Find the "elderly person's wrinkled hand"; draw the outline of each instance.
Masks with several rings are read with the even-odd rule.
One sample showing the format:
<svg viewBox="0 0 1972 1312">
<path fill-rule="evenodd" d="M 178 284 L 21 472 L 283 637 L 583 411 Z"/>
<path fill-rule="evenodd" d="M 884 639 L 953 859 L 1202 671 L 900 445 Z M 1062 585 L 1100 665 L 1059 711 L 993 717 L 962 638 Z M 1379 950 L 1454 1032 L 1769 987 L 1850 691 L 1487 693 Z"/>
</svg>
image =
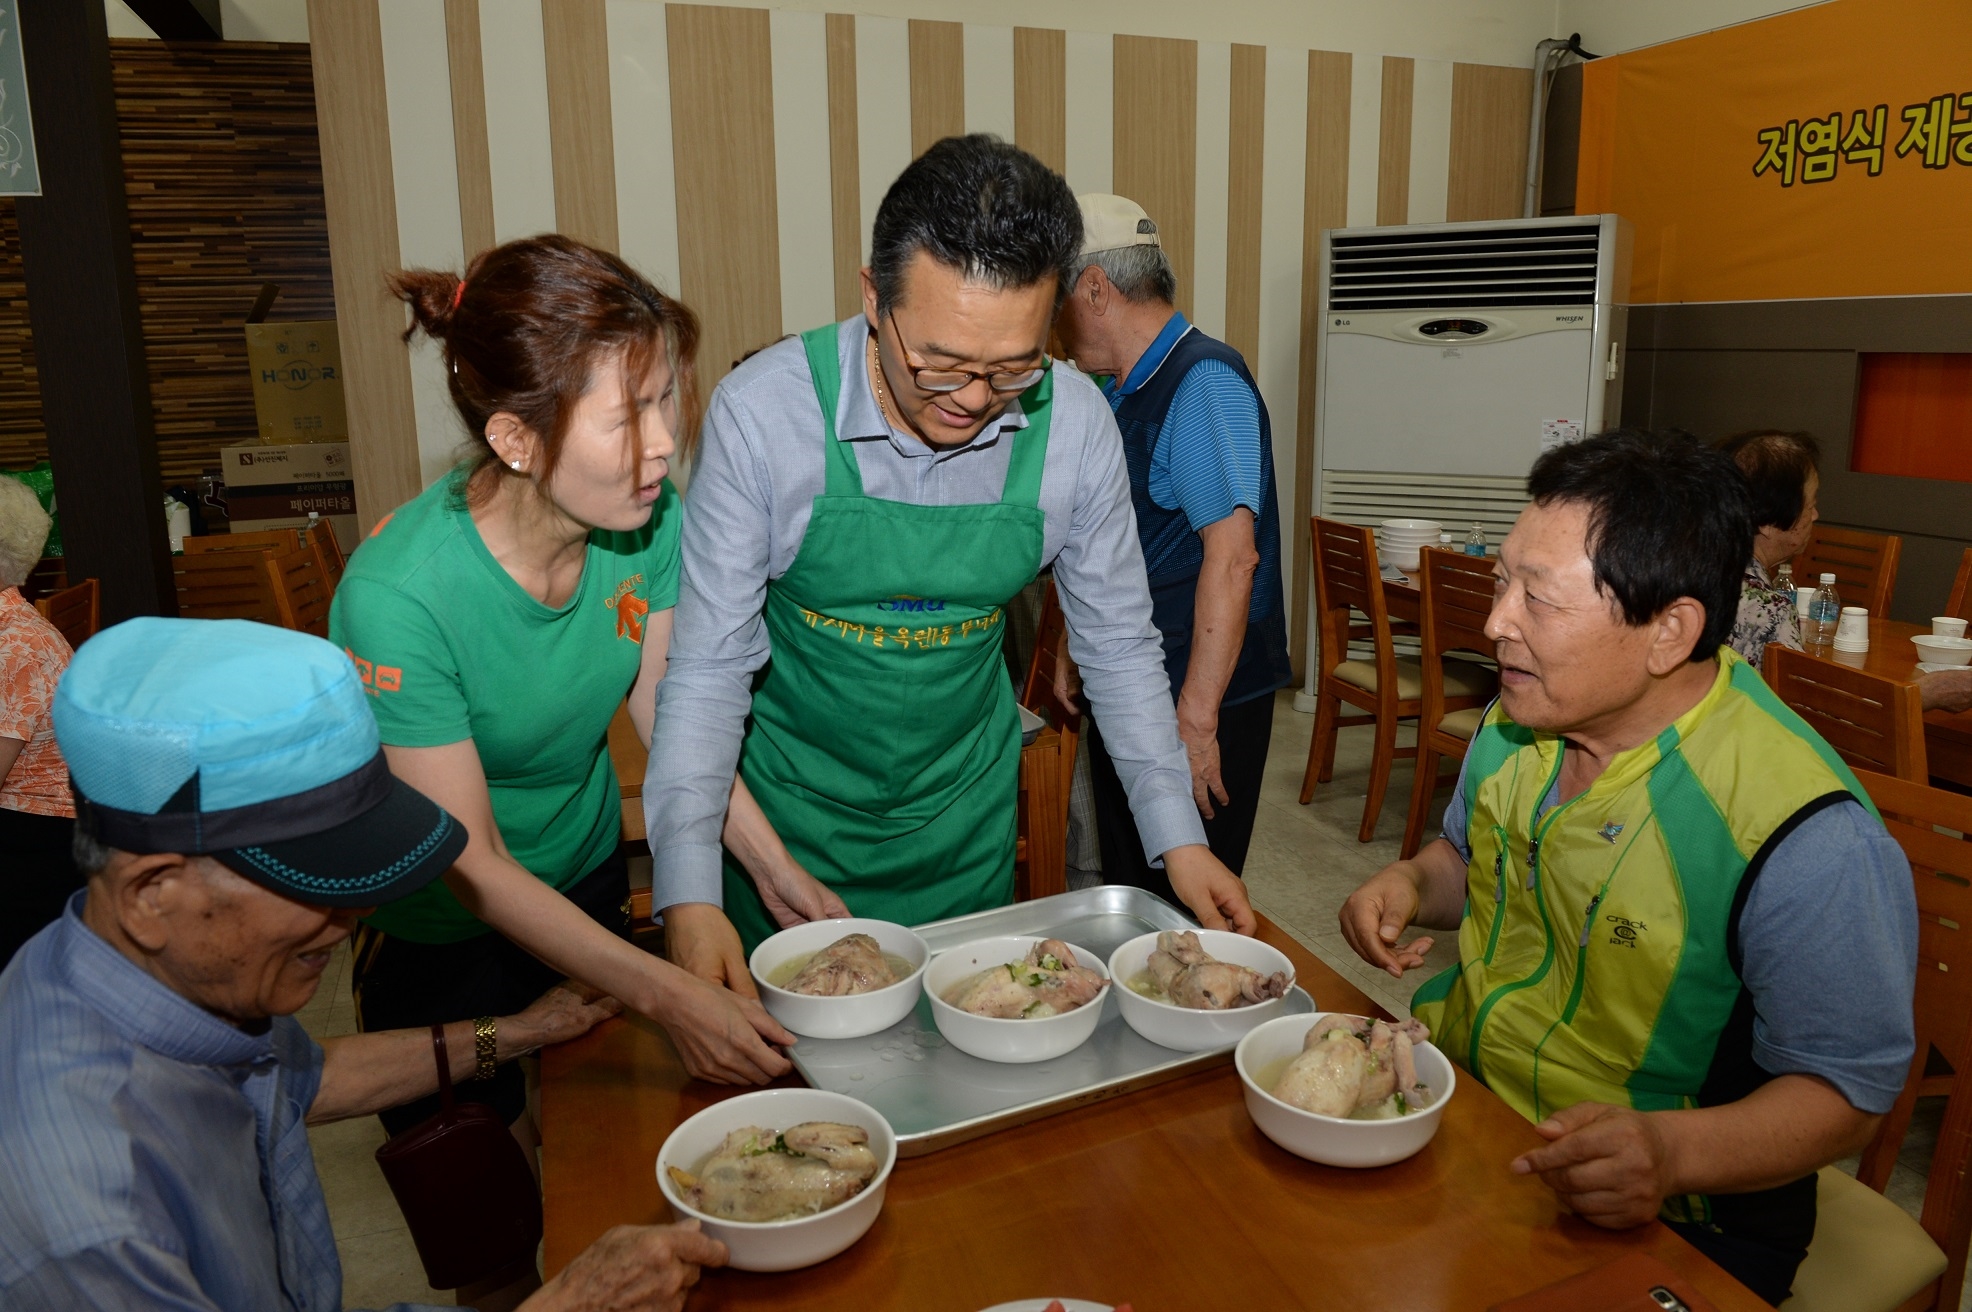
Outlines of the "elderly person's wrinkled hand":
<svg viewBox="0 0 1972 1312">
<path fill-rule="evenodd" d="M 1642 1225 L 1656 1217 L 1672 1187 L 1671 1149 L 1665 1137 L 1651 1115 L 1605 1103 L 1585 1102 L 1556 1113 L 1534 1127 L 1550 1143 L 1515 1158 L 1510 1167 L 1517 1174 L 1538 1174 L 1572 1212 L 1598 1226 L 1617 1230 Z"/>
<path fill-rule="evenodd" d="M 624 1004 L 600 990 L 569 979 L 553 987 L 522 1011 L 501 1021 L 499 1027 L 503 1040 L 511 1033 L 516 1051 L 529 1052 L 580 1037 L 601 1022 L 622 1012 Z"/>
<path fill-rule="evenodd" d="M 697 1283 L 702 1266 L 724 1266 L 728 1256 L 725 1244 L 700 1232 L 697 1220 L 679 1224 L 658 1226 L 619 1226 L 610 1230 L 520 1306 L 527 1312 L 676 1312 L 683 1308 L 689 1290 Z"/>
<path fill-rule="evenodd" d="M 1916 680 L 1925 710 L 1937 709 L 1955 713 L 1972 709 L 1972 667 L 1934 671 L 1923 674 Z"/>
</svg>

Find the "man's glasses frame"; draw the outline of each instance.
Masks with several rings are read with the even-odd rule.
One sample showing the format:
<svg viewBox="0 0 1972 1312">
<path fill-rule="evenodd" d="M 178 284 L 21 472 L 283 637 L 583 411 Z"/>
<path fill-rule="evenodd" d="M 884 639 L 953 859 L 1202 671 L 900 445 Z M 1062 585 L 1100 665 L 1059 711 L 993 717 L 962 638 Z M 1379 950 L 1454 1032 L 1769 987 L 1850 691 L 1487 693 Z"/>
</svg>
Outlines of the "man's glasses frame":
<svg viewBox="0 0 1972 1312">
<path fill-rule="evenodd" d="M 904 366 L 918 388 L 928 393 L 947 394 L 958 392 L 977 380 L 984 380 L 993 392 L 1000 394 L 1018 394 L 1033 386 L 1052 366 L 1053 360 L 1043 352 L 1039 366 L 1023 371 L 997 371 L 986 373 L 963 370 L 920 367 L 913 358 L 916 354 L 904 339 L 893 309 L 884 312 L 891 322 L 892 328 L 904 357 Z"/>
</svg>

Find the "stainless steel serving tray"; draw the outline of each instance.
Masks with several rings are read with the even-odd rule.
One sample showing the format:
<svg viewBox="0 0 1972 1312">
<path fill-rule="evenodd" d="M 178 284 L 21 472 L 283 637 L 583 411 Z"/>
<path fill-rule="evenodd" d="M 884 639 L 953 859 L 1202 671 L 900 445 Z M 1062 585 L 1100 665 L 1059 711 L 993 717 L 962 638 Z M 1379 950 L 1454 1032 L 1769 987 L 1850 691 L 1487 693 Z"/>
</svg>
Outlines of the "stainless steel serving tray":
<svg viewBox="0 0 1972 1312">
<path fill-rule="evenodd" d="M 1141 1037 L 1124 1022 L 1112 989 L 1105 994 L 1102 1018 L 1094 1035 L 1075 1051 L 1045 1062 L 1017 1065 L 986 1061 L 958 1051 L 938 1034 L 927 997 L 908 1018 L 880 1033 L 846 1041 L 803 1038 L 791 1051 L 795 1066 L 811 1086 L 852 1096 L 880 1111 L 896 1130 L 900 1157 L 921 1156 L 1010 1127 L 1141 1089 L 1231 1060 L 1233 1045 L 1195 1054 L 1172 1051 Z M 935 953 L 978 939 L 1002 934 L 1058 937 L 1106 958 L 1121 944 L 1146 932 L 1197 927 L 1183 912 L 1147 891 L 1121 886 L 1102 886 L 915 927 Z M 1298 986 L 1287 995 L 1285 1015 L 1313 1012 L 1312 998 Z"/>
</svg>

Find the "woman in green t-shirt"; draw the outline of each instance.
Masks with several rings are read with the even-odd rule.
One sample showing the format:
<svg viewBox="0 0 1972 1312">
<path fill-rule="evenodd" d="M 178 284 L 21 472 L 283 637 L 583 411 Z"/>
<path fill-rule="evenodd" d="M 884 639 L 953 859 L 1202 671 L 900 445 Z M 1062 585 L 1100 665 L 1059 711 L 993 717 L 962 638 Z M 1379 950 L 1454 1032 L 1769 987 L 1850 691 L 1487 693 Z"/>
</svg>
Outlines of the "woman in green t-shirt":
<svg viewBox="0 0 1972 1312">
<path fill-rule="evenodd" d="M 477 256 L 464 275 L 410 270 L 392 281 L 422 330 L 442 346 L 452 400 L 473 437 L 474 457 L 379 523 L 351 560 L 334 602 L 330 635 L 349 652 L 370 692 L 392 771 L 442 804 L 470 830 L 470 844 L 443 881 L 372 914 L 358 940 L 354 986 L 364 1029 L 406 1027 L 512 1012 L 564 974 L 610 994 L 666 1027 L 692 1075 L 730 1083 L 764 1083 L 790 1068 L 774 1046 L 794 1041 L 754 1000 L 711 985 L 630 945 L 618 791 L 607 749 L 607 725 L 627 694 L 631 720 L 648 743 L 655 685 L 663 677 L 679 568 L 679 496 L 666 478 L 670 458 L 694 419 L 695 317 L 617 258 L 562 236 L 513 242 Z M 757 871 L 783 871 L 792 861 L 745 790 L 737 787 L 725 841 Z M 491 1103 L 529 1141 L 524 1084 L 509 1065 L 489 1080 L 461 1084 L 460 1096 Z M 431 1109 L 417 1103 L 384 1117 L 394 1134 Z"/>
</svg>

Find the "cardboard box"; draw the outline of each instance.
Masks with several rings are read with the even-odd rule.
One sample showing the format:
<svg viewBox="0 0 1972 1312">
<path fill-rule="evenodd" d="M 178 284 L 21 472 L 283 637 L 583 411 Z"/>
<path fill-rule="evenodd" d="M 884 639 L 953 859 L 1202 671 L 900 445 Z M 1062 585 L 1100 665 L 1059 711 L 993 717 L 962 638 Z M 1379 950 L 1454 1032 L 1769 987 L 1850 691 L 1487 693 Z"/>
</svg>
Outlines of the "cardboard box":
<svg viewBox="0 0 1972 1312">
<path fill-rule="evenodd" d="M 263 443 L 339 442 L 348 437 L 337 326 L 334 320 L 248 324 L 245 331 L 259 435 Z"/>
<path fill-rule="evenodd" d="M 347 441 L 282 444 L 248 444 L 220 449 L 229 522 L 234 531 L 244 532 L 286 527 L 305 527 L 310 510 L 330 521 L 344 554 L 353 551 L 359 541 L 348 445 Z"/>
</svg>

